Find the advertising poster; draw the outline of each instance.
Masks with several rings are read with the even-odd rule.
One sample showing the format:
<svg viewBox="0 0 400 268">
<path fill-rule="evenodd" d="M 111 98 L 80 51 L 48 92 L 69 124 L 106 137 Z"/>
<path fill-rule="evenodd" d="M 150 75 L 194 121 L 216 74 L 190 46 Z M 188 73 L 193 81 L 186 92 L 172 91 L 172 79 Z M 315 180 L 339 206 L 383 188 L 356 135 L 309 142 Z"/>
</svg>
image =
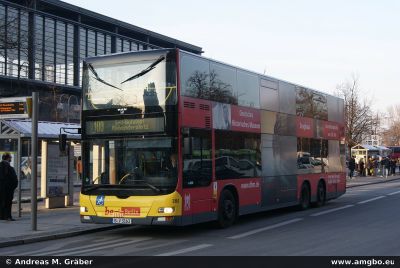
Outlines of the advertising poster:
<svg viewBox="0 0 400 268">
<path fill-rule="evenodd" d="M 64 196 L 68 194 L 68 178 L 69 174 L 68 169 L 69 168 L 68 161 L 68 155 L 62 155 L 60 156 L 58 144 L 48 144 L 47 171 L 47 197 L 55 197 Z"/>
</svg>

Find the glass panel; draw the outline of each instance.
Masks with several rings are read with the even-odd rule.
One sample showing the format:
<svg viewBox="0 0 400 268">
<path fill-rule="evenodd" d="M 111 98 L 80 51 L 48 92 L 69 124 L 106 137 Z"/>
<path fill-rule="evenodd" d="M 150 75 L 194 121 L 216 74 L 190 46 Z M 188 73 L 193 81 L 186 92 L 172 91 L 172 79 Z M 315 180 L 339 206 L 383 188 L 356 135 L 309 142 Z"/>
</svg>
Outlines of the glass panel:
<svg viewBox="0 0 400 268">
<path fill-rule="evenodd" d="M 306 88 L 298 87 L 296 89 L 296 115 L 324 120 L 328 120 L 328 114 L 327 97 L 323 94 Z"/>
<path fill-rule="evenodd" d="M 18 75 L 18 67 L 19 63 L 18 58 L 18 48 L 19 44 L 18 35 L 18 10 L 10 7 L 8 7 L 7 27 L 7 46 L 6 44 L 7 50 L 7 75 L 17 77 Z"/>
<path fill-rule="evenodd" d="M 5 36 L 5 19 L 6 21 L 5 14 L 5 7 L 4 5 L 0 5 L 0 75 L 4 75 L 6 74 L 5 65 L 6 60 L 5 57 L 5 49 L 6 45 Z"/>
<path fill-rule="evenodd" d="M 248 178 L 253 178 L 261 176 L 261 154 L 260 150 L 261 142 L 260 134 L 253 134 L 222 131 L 215 131 L 215 158 L 216 179 L 223 179 Z"/>
<path fill-rule="evenodd" d="M 86 58 L 87 57 L 86 44 L 86 29 L 84 28 L 80 28 L 80 59 L 82 60 Z"/>
<path fill-rule="evenodd" d="M 64 94 L 60 94 L 52 92 L 41 92 L 40 97 L 39 120 L 42 121 L 63 122 L 78 123 L 80 122 L 80 108 L 81 110 L 80 101 L 80 96 L 74 95 Z"/>
<path fill-rule="evenodd" d="M 19 62 L 20 66 L 19 65 L 20 71 L 20 77 L 23 78 L 28 78 L 28 68 L 29 64 L 28 59 L 28 42 L 29 42 L 28 38 L 29 36 L 28 31 L 28 27 L 29 17 L 27 12 L 21 11 L 20 16 L 20 64 Z"/>
<path fill-rule="evenodd" d="M 111 54 L 111 37 L 112 36 L 108 35 L 106 37 L 106 54 Z"/>
<path fill-rule="evenodd" d="M 138 44 L 135 42 L 131 42 L 131 51 L 137 51 L 138 49 Z"/>
<path fill-rule="evenodd" d="M 338 141 L 329 140 L 329 154 L 328 158 L 329 164 L 329 172 L 342 172 L 342 165 L 340 155 L 340 142 Z"/>
<path fill-rule="evenodd" d="M 91 57 L 96 55 L 96 51 L 95 46 L 96 39 L 95 32 L 91 30 L 88 30 L 88 40 L 87 45 L 88 49 L 87 53 L 87 57 Z"/>
<path fill-rule="evenodd" d="M 238 104 L 241 106 L 246 106 L 250 107 L 259 108 L 260 106 L 260 97 L 259 78 L 258 76 L 245 71 L 237 70 L 237 92 L 233 94 L 238 97 Z"/>
<path fill-rule="evenodd" d="M 120 38 L 116 38 L 116 53 L 118 53 L 122 51 L 122 40 Z"/>
<path fill-rule="evenodd" d="M 100 33 L 101 32 L 97 32 L 97 50 L 96 55 L 104 55 L 104 49 L 105 45 L 104 34 Z"/>
<path fill-rule="evenodd" d="M 210 82 L 209 95 L 208 99 L 213 101 L 232 104 L 237 105 L 238 103 L 238 95 L 232 95 L 237 92 L 236 81 L 236 69 L 226 66 L 219 64 L 211 62 L 210 65 Z"/>
<path fill-rule="evenodd" d="M 263 78 L 260 78 L 260 85 L 261 87 L 273 89 L 278 90 L 278 81 L 275 81 Z"/>
<path fill-rule="evenodd" d="M 40 16 L 35 15 L 35 37 L 34 35 L 35 41 L 34 39 L 35 45 L 35 79 L 38 80 L 42 80 L 43 71 L 42 70 L 44 62 L 43 61 L 43 30 L 44 18 Z"/>
<path fill-rule="evenodd" d="M 166 52 L 156 52 L 154 53 L 146 53 L 137 58 L 137 55 L 121 55 L 117 57 L 105 57 L 91 60 L 84 68 L 84 80 L 83 89 L 85 101 L 84 110 L 112 109 L 116 109 L 124 107 L 132 107 L 133 112 L 142 112 L 143 106 L 145 113 L 153 114 L 162 112 L 165 105 L 176 105 L 176 77 L 175 56 L 173 52 L 167 54 Z M 149 66 L 154 67 L 148 71 Z"/>
<path fill-rule="evenodd" d="M 67 33 L 67 80 L 67 84 L 69 85 L 73 85 L 74 73 L 74 63 L 73 59 L 74 47 L 74 26 L 70 24 L 68 24 Z"/>
<path fill-rule="evenodd" d="M 66 34 L 65 27 L 66 27 L 65 23 L 58 21 L 57 20 L 56 27 L 56 79 L 56 83 L 63 84 L 65 83 L 65 78 L 66 66 L 65 67 L 66 54 L 65 56 L 66 48 L 65 44 L 66 42 Z"/>
<path fill-rule="evenodd" d="M 260 91 L 261 109 L 277 112 L 279 111 L 279 97 L 278 90 L 268 88 L 264 87 L 262 87 L 261 86 Z"/>
<path fill-rule="evenodd" d="M 99 187 L 92 187 L 104 185 L 109 189 L 117 189 L 122 192 L 132 190 L 137 190 L 141 189 L 143 194 L 147 195 L 151 193 L 155 195 L 171 193 L 175 190 L 177 181 L 177 143 L 175 139 L 169 138 L 149 138 L 147 139 L 127 139 L 105 140 L 97 140 L 90 142 L 85 142 L 84 147 L 87 164 L 84 169 L 83 191 L 90 191 L 95 190 Z M 144 188 L 147 192 L 143 193 Z"/>
<path fill-rule="evenodd" d="M 184 132 L 185 134 L 183 138 L 183 187 L 185 188 L 202 187 L 210 185 L 212 178 L 212 171 L 211 148 L 211 131 L 207 130 L 185 129 Z"/>
<path fill-rule="evenodd" d="M 130 51 L 130 42 L 126 40 L 123 40 L 122 50 L 123 52 L 127 52 Z"/>
<path fill-rule="evenodd" d="M 279 156 L 280 161 L 281 171 L 280 175 L 291 175 L 296 174 L 297 168 L 296 164 L 297 162 L 296 148 L 297 144 L 297 138 L 293 136 L 279 136 L 280 150 L 280 158 Z"/>
<path fill-rule="evenodd" d="M 306 173 L 325 173 L 329 167 L 328 156 L 328 140 L 317 139 L 299 138 L 297 140 L 297 165 L 299 170 L 306 171 Z"/>
<path fill-rule="evenodd" d="M 55 57 L 54 53 L 55 47 L 54 37 L 55 25 L 54 20 L 47 18 L 45 18 L 45 38 L 44 36 L 45 43 L 44 48 L 45 46 L 45 72 L 44 77 L 45 75 L 45 81 L 52 82 L 54 82 L 55 62 Z"/>
<path fill-rule="evenodd" d="M 291 114 L 292 115 L 296 115 L 296 96 L 295 87 L 288 83 L 279 81 L 279 108 L 281 113 Z"/>
<path fill-rule="evenodd" d="M 263 176 L 273 176 L 288 175 L 292 175 L 297 173 L 296 161 L 296 152 L 297 138 L 295 137 L 284 136 L 270 135 L 262 134 L 262 160 L 263 166 L 268 167 L 268 168 L 263 169 Z"/>
<path fill-rule="evenodd" d="M 296 136 L 296 118 L 295 116 L 281 113 L 278 113 L 277 120 L 274 128 L 275 132 L 274 133 L 278 135 L 289 136 Z"/>
<path fill-rule="evenodd" d="M 182 95 L 196 98 L 209 99 L 210 72 L 210 68 L 208 60 L 203 59 L 185 54 L 181 54 L 181 79 Z"/>
<path fill-rule="evenodd" d="M 261 131 L 262 133 L 271 134 L 275 134 L 275 127 L 277 120 L 277 113 L 275 112 L 263 111 L 262 109 L 261 114 Z"/>
</svg>

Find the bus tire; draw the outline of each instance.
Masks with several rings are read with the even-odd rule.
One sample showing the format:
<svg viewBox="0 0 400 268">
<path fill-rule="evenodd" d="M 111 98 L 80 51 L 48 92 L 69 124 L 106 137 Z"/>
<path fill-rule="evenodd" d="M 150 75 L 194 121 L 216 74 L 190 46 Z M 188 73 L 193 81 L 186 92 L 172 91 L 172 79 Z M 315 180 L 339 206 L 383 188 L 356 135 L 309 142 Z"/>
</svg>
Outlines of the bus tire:
<svg viewBox="0 0 400 268">
<path fill-rule="evenodd" d="M 221 193 L 218 206 L 218 226 L 221 228 L 226 228 L 234 224 L 235 221 L 237 217 L 237 205 L 236 200 L 233 194 L 230 190 L 225 189 Z"/>
<path fill-rule="evenodd" d="M 326 191 L 324 183 L 321 180 L 318 184 L 316 196 L 317 200 L 316 201 L 313 205 L 316 207 L 321 207 L 325 204 L 326 200 Z"/>
<path fill-rule="evenodd" d="M 301 190 L 299 206 L 300 211 L 301 210 L 306 210 L 310 207 L 311 201 L 310 188 L 308 184 L 307 183 L 303 183 Z"/>
</svg>

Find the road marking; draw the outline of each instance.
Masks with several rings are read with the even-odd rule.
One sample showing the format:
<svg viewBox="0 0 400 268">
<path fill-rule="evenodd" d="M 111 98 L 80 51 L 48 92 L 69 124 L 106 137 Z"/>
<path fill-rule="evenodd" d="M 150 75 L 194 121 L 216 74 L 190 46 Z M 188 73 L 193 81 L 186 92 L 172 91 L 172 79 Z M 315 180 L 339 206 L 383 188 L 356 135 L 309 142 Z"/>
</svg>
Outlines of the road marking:
<svg viewBox="0 0 400 268">
<path fill-rule="evenodd" d="M 269 226 L 247 232 L 233 236 L 227 238 L 232 239 L 237 239 L 252 235 L 257 233 L 273 229 L 281 227 L 287 225 L 297 222 L 301 221 L 304 219 L 302 218 L 297 218 L 295 219 L 283 222 Z"/>
<path fill-rule="evenodd" d="M 212 244 L 201 244 L 196 246 L 195 246 L 180 250 L 169 252 L 157 255 L 154 256 L 170 256 L 177 255 L 194 251 L 202 249 L 213 246 Z"/>
<path fill-rule="evenodd" d="M 346 206 L 337 208 L 323 211 L 318 213 L 312 214 L 309 216 L 316 217 L 314 216 L 319 216 L 334 212 L 349 208 L 355 206 L 353 205 L 348 205 Z"/>
<path fill-rule="evenodd" d="M 387 197 L 385 196 L 381 196 L 367 200 L 356 203 L 359 204 L 363 204 L 371 202 L 377 200 Z"/>
<path fill-rule="evenodd" d="M 388 196 L 392 196 L 393 195 L 400 194 L 400 191 L 396 191 L 398 192 L 394 192 L 392 193 L 386 195 Z"/>
<path fill-rule="evenodd" d="M 61 256 L 66 256 L 64 255 L 70 256 L 79 255 L 90 252 L 101 250 L 105 249 L 114 248 L 114 249 L 119 247 L 129 245 L 140 242 L 145 241 L 150 239 L 148 238 L 142 238 L 140 239 L 136 239 L 129 241 L 125 242 L 121 242 L 117 244 L 113 243 L 113 241 L 110 241 L 107 246 L 106 244 L 105 246 L 88 249 L 82 250 L 76 250 L 76 248 L 73 249 L 69 251 L 55 254 L 52 255 Z"/>
<path fill-rule="evenodd" d="M 116 240 L 110 239 L 107 241 L 99 243 L 94 243 L 90 244 L 90 242 L 83 246 L 68 248 L 66 248 L 59 250 L 46 251 L 45 249 L 40 253 L 35 252 L 35 254 L 25 253 L 23 254 L 26 255 L 39 256 L 45 254 L 45 255 L 49 255 L 64 254 L 64 253 L 74 251 L 79 252 L 83 252 L 88 250 L 93 251 L 93 250 L 102 249 L 104 246 L 109 247 L 110 245 L 113 247 L 123 244 L 128 243 L 134 243 L 149 239 L 151 238 L 143 238 L 139 239 L 131 240 L 125 238 L 123 239 L 118 239 Z"/>
</svg>

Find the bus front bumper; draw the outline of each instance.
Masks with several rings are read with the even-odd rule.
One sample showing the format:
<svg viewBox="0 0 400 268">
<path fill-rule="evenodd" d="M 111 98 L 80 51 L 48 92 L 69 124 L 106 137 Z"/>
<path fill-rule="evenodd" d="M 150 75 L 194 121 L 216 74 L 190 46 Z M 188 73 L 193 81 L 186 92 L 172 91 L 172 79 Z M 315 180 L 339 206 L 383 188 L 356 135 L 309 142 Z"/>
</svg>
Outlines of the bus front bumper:
<svg viewBox="0 0 400 268">
<path fill-rule="evenodd" d="M 108 224 L 131 225 L 150 225 L 173 226 L 179 226 L 182 222 L 180 217 L 156 217 L 134 218 L 111 218 L 107 217 L 89 216 L 85 216 L 81 215 L 81 223 Z"/>
</svg>

